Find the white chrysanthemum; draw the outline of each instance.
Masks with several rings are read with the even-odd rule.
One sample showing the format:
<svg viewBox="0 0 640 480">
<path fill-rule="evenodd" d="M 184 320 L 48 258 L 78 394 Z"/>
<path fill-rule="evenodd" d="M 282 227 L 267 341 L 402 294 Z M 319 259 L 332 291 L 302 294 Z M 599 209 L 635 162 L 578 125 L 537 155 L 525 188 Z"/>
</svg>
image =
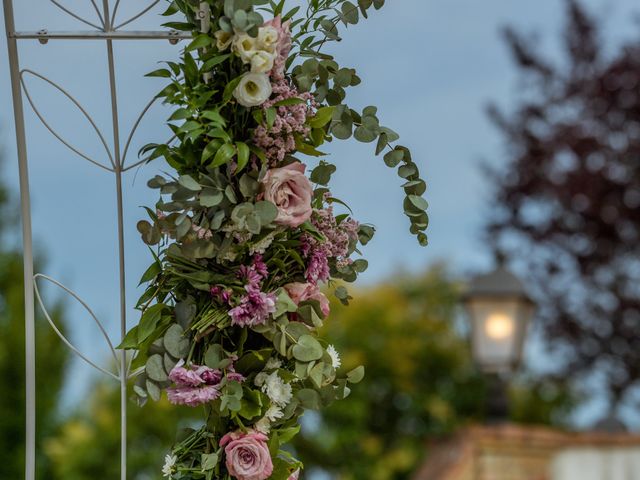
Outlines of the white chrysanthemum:
<svg viewBox="0 0 640 480">
<path fill-rule="evenodd" d="M 341 361 L 339 353 L 337 351 L 333 345 L 329 345 L 326 350 L 331 359 L 332 365 L 334 369 L 338 369 L 341 365 Z"/>
<path fill-rule="evenodd" d="M 266 418 L 271 422 L 276 422 L 276 421 L 284 416 L 282 409 L 278 406 L 274 404 L 269 407 L 265 414 L 265 418 Z"/>
<path fill-rule="evenodd" d="M 271 357 L 267 362 L 264 368 L 266 370 L 275 370 L 281 368 L 282 364 L 281 360 L 277 358 L 273 357 Z"/>
<path fill-rule="evenodd" d="M 174 468 L 177 461 L 177 457 L 175 455 L 167 454 L 165 458 L 164 464 L 162 468 L 162 472 L 164 477 L 169 477 L 173 474 L 175 469 Z"/>
<path fill-rule="evenodd" d="M 265 73 L 271 71 L 273 67 L 275 59 L 275 54 L 267 51 L 256 51 L 253 55 L 251 59 L 251 71 L 255 73 Z"/>
<path fill-rule="evenodd" d="M 248 108 L 262 105 L 272 95 L 272 87 L 268 75 L 265 73 L 250 73 L 243 76 L 233 93 L 234 96 L 240 105 Z"/>
<path fill-rule="evenodd" d="M 292 387 L 283 381 L 278 375 L 277 371 L 269 375 L 265 380 L 262 390 L 269 398 L 274 403 L 280 407 L 286 406 L 292 400 Z"/>
</svg>

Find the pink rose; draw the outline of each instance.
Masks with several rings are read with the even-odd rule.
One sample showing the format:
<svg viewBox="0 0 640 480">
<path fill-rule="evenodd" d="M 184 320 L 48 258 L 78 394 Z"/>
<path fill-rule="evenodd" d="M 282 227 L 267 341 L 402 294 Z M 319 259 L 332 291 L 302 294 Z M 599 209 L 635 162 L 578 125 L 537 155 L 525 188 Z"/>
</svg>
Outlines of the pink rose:
<svg viewBox="0 0 640 480">
<path fill-rule="evenodd" d="M 319 290 L 318 286 L 311 283 L 302 283 L 296 282 L 285 285 L 284 287 L 293 302 L 297 305 L 302 302 L 308 300 L 314 300 L 319 302 L 322 313 L 326 319 L 330 312 L 330 305 L 326 296 Z"/>
<path fill-rule="evenodd" d="M 239 480 L 265 480 L 270 477 L 273 472 L 273 465 L 269 450 L 267 445 L 268 437 L 264 434 L 253 431 L 246 432 L 248 433 L 238 432 L 227 433 L 220 441 L 220 446 L 225 448 L 226 464 L 229 474 Z"/>
<path fill-rule="evenodd" d="M 275 168 L 268 170 L 263 180 L 264 188 L 264 199 L 275 204 L 278 209 L 278 215 L 276 219 L 276 223 L 294 228 L 300 225 L 310 218 L 312 211 L 311 203 L 312 197 L 312 185 L 304 173 L 306 167 L 302 163 L 296 162 L 281 168 Z"/>
</svg>

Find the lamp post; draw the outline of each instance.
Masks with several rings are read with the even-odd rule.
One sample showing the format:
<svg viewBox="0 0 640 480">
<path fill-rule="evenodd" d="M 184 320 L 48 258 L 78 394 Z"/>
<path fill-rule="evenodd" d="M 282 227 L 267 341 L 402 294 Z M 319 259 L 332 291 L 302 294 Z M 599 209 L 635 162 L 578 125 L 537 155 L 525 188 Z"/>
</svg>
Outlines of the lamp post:
<svg viewBox="0 0 640 480">
<path fill-rule="evenodd" d="M 490 421 L 505 421 L 508 414 L 508 402 L 504 377 L 516 370 L 521 362 L 526 333 L 535 310 L 535 304 L 527 294 L 521 281 L 505 267 L 501 260 L 499 266 L 492 272 L 474 277 L 463 297 L 463 302 L 469 318 L 471 327 L 471 345 L 474 361 L 490 380 L 488 415 Z"/>
</svg>

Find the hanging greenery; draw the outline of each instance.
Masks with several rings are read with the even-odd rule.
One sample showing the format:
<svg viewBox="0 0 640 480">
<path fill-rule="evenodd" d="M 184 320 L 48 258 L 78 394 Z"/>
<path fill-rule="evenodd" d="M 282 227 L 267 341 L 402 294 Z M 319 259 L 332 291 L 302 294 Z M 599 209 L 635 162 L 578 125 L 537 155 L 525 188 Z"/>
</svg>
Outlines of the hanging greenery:
<svg viewBox="0 0 640 480">
<path fill-rule="evenodd" d="M 149 74 L 169 81 L 158 97 L 175 108 L 167 123 L 174 134 L 170 143 L 148 145 L 140 152 L 150 161 L 163 157 L 176 174 L 150 179 L 149 187 L 159 190 L 160 201 L 137 226 L 144 240 L 151 248 L 155 260 L 140 280 L 147 286 L 136 307 L 143 313 L 139 323 L 129 331 L 120 348 L 135 350 L 134 366 L 141 372 L 133 389 L 140 403 L 159 399 L 164 391 L 173 404 L 204 406 L 205 422 L 201 429 L 185 431 L 167 456 L 162 474 L 171 479 L 285 480 L 298 478 L 303 465 L 282 448 L 300 429 L 298 421 L 306 409 L 318 409 L 349 394 L 349 385 L 363 379 L 364 367 L 343 373 L 339 353 L 316 333 L 329 314 L 329 302 L 319 287 L 326 284 L 344 305 L 352 298 L 343 284 L 352 282 L 368 267 L 357 248 L 371 241 L 375 229 L 352 218 L 345 203 L 332 196 L 328 184 L 336 169 L 320 150 L 325 142 L 352 137 L 375 146 L 375 153 L 404 180 L 404 210 L 410 221 L 410 231 L 426 246 L 427 204 L 422 196 L 426 188 L 408 149 L 395 143 L 399 135 L 381 124 L 372 105 L 359 112 L 345 104 L 346 89 L 361 83 L 354 69 L 342 67 L 321 48 L 328 42 L 340 40 L 339 27 L 353 25 L 384 5 L 384 0 L 313 0 L 285 12 L 285 0 L 173 0 L 164 15 L 182 17 L 164 26 L 193 33 L 194 39 L 185 47 L 180 60 Z M 315 164 L 308 174 L 304 160 Z"/>
</svg>

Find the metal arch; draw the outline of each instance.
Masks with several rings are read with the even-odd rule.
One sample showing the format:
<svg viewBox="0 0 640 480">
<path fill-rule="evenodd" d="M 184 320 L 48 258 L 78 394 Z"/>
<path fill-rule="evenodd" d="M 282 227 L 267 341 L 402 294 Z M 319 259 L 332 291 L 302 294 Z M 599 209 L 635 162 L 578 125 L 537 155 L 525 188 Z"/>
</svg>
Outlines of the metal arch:
<svg viewBox="0 0 640 480">
<path fill-rule="evenodd" d="M 108 171 L 113 172 L 115 168 L 113 156 L 109 148 L 103 135 L 92 118 L 75 98 L 60 86 L 44 76 L 38 73 L 28 69 L 23 69 L 20 73 L 20 80 L 22 88 L 27 99 L 34 112 L 46 128 L 62 143 L 75 153 L 95 165 Z M 101 142 L 105 149 L 112 168 L 107 167 L 86 155 L 74 147 L 61 137 L 49 124 L 45 119 L 36 106 L 30 94 L 25 82 L 24 77 L 25 72 L 30 74 L 48 83 L 59 91 L 72 101 L 88 121 L 99 137 Z"/>
<path fill-rule="evenodd" d="M 139 12 L 114 27 L 117 10 L 121 0 L 115 0 L 114 10 L 110 12 L 109 0 L 102 0 L 100 7 L 95 0 L 90 0 L 98 19 L 99 25 L 77 14 L 56 0 L 48 0 L 56 7 L 78 21 L 93 28 L 88 31 L 50 32 L 43 30 L 36 32 L 20 32 L 15 29 L 13 0 L 2 0 L 10 69 L 20 186 L 20 197 L 23 241 L 25 312 L 25 365 L 26 405 L 25 440 L 25 480 L 35 480 L 36 452 L 36 437 L 35 320 L 35 306 L 36 298 L 51 326 L 65 344 L 77 355 L 96 369 L 120 382 L 121 400 L 121 480 L 127 480 L 126 466 L 127 462 L 126 440 L 127 430 L 127 380 L 135 377 L 141 373 L 141 369 L 130 372 L 131 358 L 123 351 L 116 351 L 102 324 L 87 304 L 74 292 L 49 276 L 34 273 L 33 248 L 29 174 L 23 98 L 23 93 L 39 118 L 53 135 L 71 150 L 93 164 L 115 175 L 120 302 L 120 338 L 126 334 L 125 257 L 122 174 L 141 164 L 142 160 L 125 167 L 126 156 L 131 142 L 140 122 L 153 103 L 154 99 L 145 107 L 129 132 L 124 151 L 121 149 L 113 40 L 167 40 L 174 44 L 181 39 L 192 38 L 190 33 L 171 31 L 123 31 L 117 30 L 133 22 L 151 10 L 160 0 L 153 0 Z M 111 115 L 113 131 L 113 144 L 111 149 L 91 117 L 75 98 L 57 84 L 32 70 L 20 68 L 18 41 L 37 40 L 43 44 L 59 39 L 105 41 L 107 53 Z M 111 352 L 119 360 L 116 374 L 101 367 L 82 354 L 60 331 L 46 309 L 37 286 L 37 279 L 43 279 L 54 284 L 78 301 L 95 321 Z M 65 140 L 50 127 L 35 105 L 23 80 L 25 72 L 38 77 L 57 89 L 74 103 L 97 133 L 104 147 L 110 164 L 110 168 L 82 153 Z"/>
</svg>

